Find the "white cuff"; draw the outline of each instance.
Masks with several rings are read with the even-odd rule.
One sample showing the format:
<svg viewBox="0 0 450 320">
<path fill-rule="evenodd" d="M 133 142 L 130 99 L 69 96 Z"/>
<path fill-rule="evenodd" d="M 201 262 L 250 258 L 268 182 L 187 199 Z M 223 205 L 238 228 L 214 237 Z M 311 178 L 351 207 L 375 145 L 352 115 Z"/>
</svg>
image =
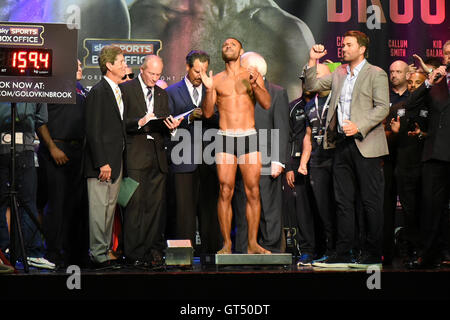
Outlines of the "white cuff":
<svg viewBox="0 0 450 320">
<path fill-rule="evenodd" d="M 271 164 L 276 164 L 282 167 L 283 168 L 285 168 L 285 165 L 277 161 L 272 161 Z"/>
</svg>

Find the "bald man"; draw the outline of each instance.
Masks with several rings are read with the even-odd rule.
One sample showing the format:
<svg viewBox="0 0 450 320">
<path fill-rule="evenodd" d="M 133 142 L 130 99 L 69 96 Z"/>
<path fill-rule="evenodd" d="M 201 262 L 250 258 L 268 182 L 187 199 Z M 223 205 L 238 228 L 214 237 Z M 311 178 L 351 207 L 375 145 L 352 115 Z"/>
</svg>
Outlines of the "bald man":
<svg viewBox="0 0 450 320">
<path fill-rule="evenodd" d="M 383 230 L 384 234 L 383 243 L 383 253 L 384 259 L 383 263 L 387 265 L 391 264 L 394 252 L 394 221 L 397 199 L 397 191 L 394 171 L 395 173 L 395 157 L 390 151 L 389 154 L 383 157 L 384 162 L 383 170 L 385 182 L 384 189 L 384 226 Z M 409 95 L 407 88 L 407 74 L 409 70 L 409 66 L 404 61 L 398 60 L 392 63 L 389 68 L 390 92 L 390 105 L 391 107 L 405 101 Z M 390 150 L 394 148 L 392 141 L 390 138 L 391 131 L 386 129 L 385 125 L 385 133 L 388 139 L 388 145 Z"/>
<path fill-rule="evenodd" d="M 418 248 L 418 218 L 420 214 L 421 178 L 421 157 L 427 128 L 428 116 L 427 106 L 423 105 L 419 110 L 410 111 L 406 109 L 410 99 L 407 99 L 391 106 L 390 113 L 386 119 L 389 146 L 394 161 L 396 189 L 400 199 L 404 216 L 404 228 L 399 242 L 400 248 L 400 253 L 406 265 L 409 266 L 417 259 L 416 252 Z M 411 94 L 425 81 L 426 75 L 421 72 L 414 72 L 409 75 L 408 82 L 408 90 Z M 393 246 L 393 226 L 394 220 L 392 217 L 388 227 L 392 234 L 386 235 L 386 239 L 391 242 L 387 243 Z"/>
<path fill-rule="evenodd" d="M 260 188 L 261 209 L 259 244 L 272 252 L 280 252 L 282 245 L 282 180 L 282 174 L 287 161 L 287 152 L 289 136 L 289 128 L 287 124 L 289 120 L 289 100 L 285 89 L 268 81 L 265 77 L 267 72 L 267 63 L 261 55 L 255 52 L 246 52 L 241 57 L 241 66 L 247 69 L 254 68 L 260 73 L 264 80 L 264 84 L 271 96 L 271 105 L 269 110 L 265 110 L 258 102 L 255 106 L 255 126 L 260 138 L 259 143 L 262 161 L 261 176 L 259 184 Z M 245 217 L 245 209 L 247 201 L 242 179 L 238 173 L 233 203 L 237 231 L 236 235 L 236 252 L 247 253 L 247 221 Z"/>
<path fill-rule="evenodd" d="M 167 93 L 156 85 L 161 75 L 163 68 L 163 60 L 155 55 L 148 55 L 140 68 L 140 73 L 138 77 L 121 85 L 123 100 L 127 110 L 126 118 L 127 140 L 127 161 L 129 177 L 140 183 L 127 206 L 124 218 L 124 254 L 128 261 L 134 265 L 140 267 L 156 266 L 162 263 L 164 245 L 163 231 L 165 220 L 165 215 L 163 203 L 168 165 L 164 145 L 164 138 L 179 125 L 182 119 L 175 120 L 170 116 Z M 155 118 L 166 118 L 165 122 L 166 126 L 163 130 L 145 126 L 150 119 Z"/>
<path fill-rule="evenodd" d="M 391 89 L 390 92 L 390 101 L 391 105 L 397 104 L 399 102 L 405 99 L 409 94 L 407 87 L 407 75 L 409 68 L 408 64 L 401 60 L 397 60 L 392 63 L 389 68 L 389 76 Z"/>
</svg>

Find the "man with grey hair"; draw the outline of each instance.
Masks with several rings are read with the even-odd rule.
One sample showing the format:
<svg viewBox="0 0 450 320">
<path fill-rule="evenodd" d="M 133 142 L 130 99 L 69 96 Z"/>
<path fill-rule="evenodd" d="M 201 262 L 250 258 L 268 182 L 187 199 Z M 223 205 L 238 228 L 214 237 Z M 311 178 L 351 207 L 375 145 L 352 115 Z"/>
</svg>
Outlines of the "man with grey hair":
<svg viewBox="0 0 450 320">
<path fill-rule="evenodd" d="M 138 77 L 121 85 L 121 89 L 123 93 L 123 100 L 127 110 L 126 117 L 127 145 L 127 166 L 129 177 L 137 181 L 139 185 L 127 206 L 124 218 L 124 253 L 127 260 L 137 267 L 153 266 L 162 264 L 163 250 L 165 246 L 163 234 L 165 219 L 164 206 L 163 204 L 168 166 L 164 146 L 164 136 L 166 136 L 181 123 L 182 118 L 177 120 L 170 116 L 167 93 L 156 85 L 161 75 L 163 68 L 163 62 L 161 58 L 155 55 L 148 55 L 145 59 L 140 69 L 140 73 Z M 167 126 L 163 129 L 146 125 L 153 118 L 166 118 L 163 123 Z"/>
<path fill-rule="evenodd" d="M 443 48 L 443 65 L 448 65 L 450 62 L 450 40 L 447 40 L 444 45 Z M 450 92 L 450 73 L 447 72 L 446 80 L 447 84 L 447 86 L 449 89 Z"/>
<path fill-rule="evenodd" d="M 444 45 L 443 48 L 443 64 L 446 65 L 450 62 L 450 40 L 447 40 Z"/>
<path fill-rule="evenodd" d="M 289 102 L 287 93 L 285 89 L 268 81 L 265 77 L 267 70 L 267 63 L 261 55 L 255 52 L 246 52 L 241 57 L 241 66 L 247 69 L 256 69 L 264 79 L 265 85 L 271 97 L 271 109 L 265 110 L 256 102 L 255 109 L 255 125 L 258 135 L 262 161 L 261 176 L 259 184 L 260 188 L 261 207 L 259 244 L 272 252 L 282 252 L 282 221 L 281 217 L 282 211 L 282 175 L 287 159 L 287 146 L 289 138 Z M 243 181 L 238 172 L 233 201 L 237 227 L 236 240 L 236 252 L 247 253 L 247 221 L 245 217 L 246 198 Z"/>
</svg>

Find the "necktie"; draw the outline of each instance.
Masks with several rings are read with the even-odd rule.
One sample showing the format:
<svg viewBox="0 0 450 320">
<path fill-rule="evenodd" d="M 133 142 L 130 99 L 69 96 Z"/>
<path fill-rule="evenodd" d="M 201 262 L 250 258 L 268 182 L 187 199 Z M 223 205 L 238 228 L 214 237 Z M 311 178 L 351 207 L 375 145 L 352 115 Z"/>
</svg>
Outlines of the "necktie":
<svg viewBox="0 0 450 320">
<path fill-rule="evenodd" d="M 119 107 L 120 110 L 120 103 L 122 98 L 121 97 L 121 92 L 118 86 L 117 88 L 116 86 L 115 91 L 115 96 L 117 104 Z"/>
<path fill-rule="evenodd" d="M 152 90 L 153 88 L 148 86 L 147 89 L 148 89 L 147 94 L 147 113 L 153 113 L 152 96 Z"/>
<path fill-rule="evenodd" d="M 121 117 L 123 117 L 123 108 L 121 92 L 118 86 L 117 86 L 114 91 L 116 100 L 119 110 Z"/>
<path fill-rule="evenodd" d="M 150 104 L 152 97 L 152 87 L 147 87 L 148 91 L 147 92 L 147 99 L 149 104 Z"/>
<path fill-rule="evenodd" d="M 196 87 L 194 87 L 193 90 L 193 94 L 194 104 L 197 105 L 198 103 L 199 94 Z"/>
</svg>

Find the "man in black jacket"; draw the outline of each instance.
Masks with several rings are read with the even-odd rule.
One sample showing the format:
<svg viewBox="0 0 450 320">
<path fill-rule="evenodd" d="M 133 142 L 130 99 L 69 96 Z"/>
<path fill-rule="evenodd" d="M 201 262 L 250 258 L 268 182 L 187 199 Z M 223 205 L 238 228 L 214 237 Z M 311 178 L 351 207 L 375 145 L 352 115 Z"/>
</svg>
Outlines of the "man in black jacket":
<svg viewBox="0 0 450 320">
<path fill-rule="evenodd" d="M 108 255 L 111 245 L 112 231 L 114 214 L 123 172 L 127 172 L 123 161 L 126 137 L 124 118 L 125 109 L 120 89 L 118 85 L 126 72 L 126 63 L 121 49 L 114 46 L 105 46 L 100 53 L 99 64 L 104 78 L 92 88 L 86 99 L 86 139 L 85 174 L 87 181 L 89 204 L 89 227 L 91 260 L 96 267 L 105 267 L 111 265 L 111 261 Z"/>
<path fill-rule="evenodd" d="M 164 136 L 177 127 L 183 118 L 176 120 L 169 116 L 168 97 L 164 90 L 155 85 L 161 75 L 163 68 L 163 62 L 161 58 L 155 55 L 148 55 L 141 66 L 139 76 L 135 79 L 121 85 L 124 103 L 126 107 L 127 153 L 127 163 L 128 173 L 130 177 L 140 183 L 127 206 L 124 221 L 124 251 L 126 258 L 136 266 L 158 265 L 162 263 L 162 251 L 164 247 L 164 231 L 165 221 L 164 206 L 166 179 L 168 168 L 167 158 L 164 147 Z M 152 118 L 165 118 L 166 127 L 156 128 L 150 124 L 146 125 Z"/>
<path fill-rule="evenodd" d="M 429 107 L 428 131 L 424 143 L 422 158 L 422 184 L 423 188 L 422 211 L 420 230 L 420 257 L 416 264 L 421 267 L 438 266 L 442 259 L 448 262 L 449 238 L 449 211 L 448 206 L 450 186 L 450 150 L 448 146 L 450 134 L 450 109 L 449 88 L 446 80 L 447 71 L 445 66 L 441 66 L 432 72 L 430 76 L 413 94 L 408 109 L 413 110 L 425 105 Z"/>
</svg>

